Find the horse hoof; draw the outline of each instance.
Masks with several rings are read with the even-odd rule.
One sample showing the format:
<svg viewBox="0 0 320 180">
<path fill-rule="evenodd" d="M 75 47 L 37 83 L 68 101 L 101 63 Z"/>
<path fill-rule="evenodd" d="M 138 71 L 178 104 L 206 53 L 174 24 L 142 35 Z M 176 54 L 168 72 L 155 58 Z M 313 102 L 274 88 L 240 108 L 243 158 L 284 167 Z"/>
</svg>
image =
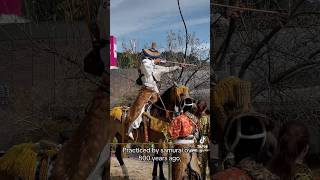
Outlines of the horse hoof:
<svg viewBox="0 0 320 180">
<path fill-rule="evenodd" d="M 161 176 L 159 180 L 167 180 L 164 176 L 162 178 Z"/>
<path fill-rule="evenodd" d="M 129 176 L 124 176 L 124 180 L 130 180 Z"/>
<path fill-rule="evenodd" d="M 157 176 L 153 176 L 152 180 L 158 180 L 158 177 Z"/>
</svg>

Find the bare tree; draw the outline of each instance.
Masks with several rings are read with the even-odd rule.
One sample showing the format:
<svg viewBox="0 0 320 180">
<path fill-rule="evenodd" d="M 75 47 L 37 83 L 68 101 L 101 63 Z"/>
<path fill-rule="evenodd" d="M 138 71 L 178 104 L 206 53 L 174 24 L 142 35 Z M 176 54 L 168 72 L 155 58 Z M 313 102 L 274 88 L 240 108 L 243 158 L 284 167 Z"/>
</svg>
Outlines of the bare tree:
<svg viewBox="0 0 320 180">
<path fill-rule="evenodd" d="M 187 85 L 190 89 L 195 91 L 199 89 L 203 89 L 204 87 L 208 88 L 209 84 L 210 77 L 209 68 L 209 42 L 202 42 L 193 34 L 189 34 L 187 38 L 189 43 L 187 53 L 186 63 L 194 65 L 186 66 L 183 76 L 178 83 L 185 85 Z M 167 37 L 167 47 L 164 55 L 167 60 L 182 63 L 184 62 L 183 58 L 183 52 L 186 38 L 179 32 L 169 31 Z M 170 78 L 163 78 L 162 86 L 166 84 L 173 84 L 178 78 L 179 72 L 166 75 Z M 171 63 L 167 65 L 172 65 Z"/>
<path fill-rule="evenodd" d="M 320 128 L 320 122 L 318 118 L 320 94 L 318 92 L 319 87 L 320 59 L 319 53 L 320 45 L 320 23 L 319 19 L 320 15 L 319 10 L 320 4 L 302 0 L 298 0 L 286 7 L 274 0 L 273 6 L 266 6 L 268 11 L 275 11 L 275 13 L 260 11 L 256 11 L 260 6 L 251 7 L 244 10 L 243 9 L 227 8 L 237 12 L 238 16 L 227 16 L 223 13 L 226 9 L 219 6 L 213 6 L 213 11 L 216 17 L 221 16 L 220 20 L 215 21 L 211 24 L 216 32 L 214 39 L 218 42 L 213 50 L 214 64 L 213 69 L 219 79 L 219 74 L 230 75 L 234 75 L 251 81 L 253 86 L 252 92 L 254 107 L 259 111 L 266 113 L 275 119 L 275 122 L 280 124 L 288 120 L 298 119 L 304 121 L 312 127 Z"/>
</svg>

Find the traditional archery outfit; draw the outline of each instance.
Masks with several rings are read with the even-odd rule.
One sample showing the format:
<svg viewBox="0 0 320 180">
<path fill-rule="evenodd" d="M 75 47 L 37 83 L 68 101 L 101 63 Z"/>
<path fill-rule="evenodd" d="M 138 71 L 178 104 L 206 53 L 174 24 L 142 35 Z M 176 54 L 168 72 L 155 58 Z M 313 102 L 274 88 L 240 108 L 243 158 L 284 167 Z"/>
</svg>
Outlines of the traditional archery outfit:
<svg viewBox="0 0 320 180">
<path fill-rule="evenodd" d="M 178 116 L 171 122 L 169 126 L 168 131 L 171 136 L 172 139 L 175 140 L 181 139 L 185 138 L 194 140 L 193 139 L 193 134 L 195 133 L 196 129 L 196 125 L 198 121 L 197 117 L 190 113 L 188 112 L 186 112 Z"/>
<path fill-rule="evenodd" d="M 132 130 L 139 128 L 140 124 L 142 121 L 142 115 L 145 110 L 145 105 L 150 101 L 153 105 L 153 103 L 157 102 L 159 94 L 159 90 L 157 86 L 157 82 L 159 82 L 163 73 L 167 73 L 182 68 L 178 66 L 168 67 L 160 66 L 155 64 L 157 59 L 160 57 L 160 53 L 156 49 L 156 44 L 152 43 L 152 49 L 143 49 L 144 57 L 141 64 L 140 68 L 142 76 L 141 77 L 142 83 L 142 87 L 137 98 L 129 110 L 128 122 L 129 126 L 128 130 L 128 134 L 131 139 L 133 139 Z"/>
<path fill-rule="evenodd" d="M 174 149 L 182 149 L 195 148 L 195 138 L 194 136 L 197 130 L 198 118 L 194 115 L 189 112 L 185 112 L 174 119 L 170 124 L 168 128 L 168 132 L 174 141 Z M 173 162 L 172 169 L 173 174 L 172 175 L 172 179 L 181 179 L 191 174 L 192 174 L 200 178 L 200 168 L 198 162 L 197 156 L 197 152 L 184 152 L 180 153 L 175 153 L 171 156 L 178 157 L 182 160 L 179 162 Z M 187 167 L 189 172 L 190 173 L 186 173 Z"/>
</svg>

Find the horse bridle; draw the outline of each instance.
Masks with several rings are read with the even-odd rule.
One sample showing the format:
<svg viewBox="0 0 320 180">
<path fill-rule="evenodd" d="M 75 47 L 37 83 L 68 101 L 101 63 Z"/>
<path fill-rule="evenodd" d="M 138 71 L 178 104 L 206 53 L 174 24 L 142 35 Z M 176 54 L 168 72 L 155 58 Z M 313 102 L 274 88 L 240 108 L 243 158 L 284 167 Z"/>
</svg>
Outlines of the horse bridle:
<svg viewBox="0 0 320 180">
<path fill-rule="evenodd" d="M 182 110 L 186 107 L 191 107 L 191 108 L 195 106 L 196 104 L 195 102 L 194 104 L 194 99 L 190 97 L 186 98 L 184 98 L 180 104 L 180 111 L 184 111 Z"/>
<path fill-rule="evenodd" d="M 258 134 L 250 135 L 246 135 L 241 132 L 241 121 L 244 120 L 240 118 L 240 119 L 235 118 L 231 120 L 231 121 L 228 125 L 225 136 L 225 147 L 226 147 L 228 151 L 233 151 L 238 144 L 241 138 L 242 139 L 262 139 L 262 140 L 260 148 L 261 150 L 265 144 L 267 136 L 267 133 L 265 125 L 263 121 L 259 118 L 257 118 L 262 128 L 262 132 Z M 236 121 L 238 122 L 235 122 L 237 127 L 237 131 L 235 140 L 233 141 L 231 145 L 230 146 L 226 138 L 230 131 L 233 123 Z"/>
</svg>

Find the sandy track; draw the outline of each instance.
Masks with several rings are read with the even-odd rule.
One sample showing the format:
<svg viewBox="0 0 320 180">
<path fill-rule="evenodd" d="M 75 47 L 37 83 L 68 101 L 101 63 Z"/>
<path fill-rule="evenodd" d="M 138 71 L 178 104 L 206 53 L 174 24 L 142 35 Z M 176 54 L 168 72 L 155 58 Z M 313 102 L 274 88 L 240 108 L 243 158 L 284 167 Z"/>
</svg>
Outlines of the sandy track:
<svg viewBox="0 0 320 180">
<path fill-rule="evenodd" d="M 151 180 L 152 178 L 153 162 L 149 161 L 141 161 L 135 158 L 123 158 L 124 162 L 127 167 L 130 179 L 131 180 Z M 112 180 L 118 180 L 123 179 L 122 170 L 116 158 L 112 156 L 111 160 L 111 164 L 110 168 L 111 168 L 110 172 Z M 164 173 L 167 178 L 168 176 L 168 164 L 164 162 Z M 159 173 L 159 167 L 158 169 L 158 175 Z"/>
</svg>

